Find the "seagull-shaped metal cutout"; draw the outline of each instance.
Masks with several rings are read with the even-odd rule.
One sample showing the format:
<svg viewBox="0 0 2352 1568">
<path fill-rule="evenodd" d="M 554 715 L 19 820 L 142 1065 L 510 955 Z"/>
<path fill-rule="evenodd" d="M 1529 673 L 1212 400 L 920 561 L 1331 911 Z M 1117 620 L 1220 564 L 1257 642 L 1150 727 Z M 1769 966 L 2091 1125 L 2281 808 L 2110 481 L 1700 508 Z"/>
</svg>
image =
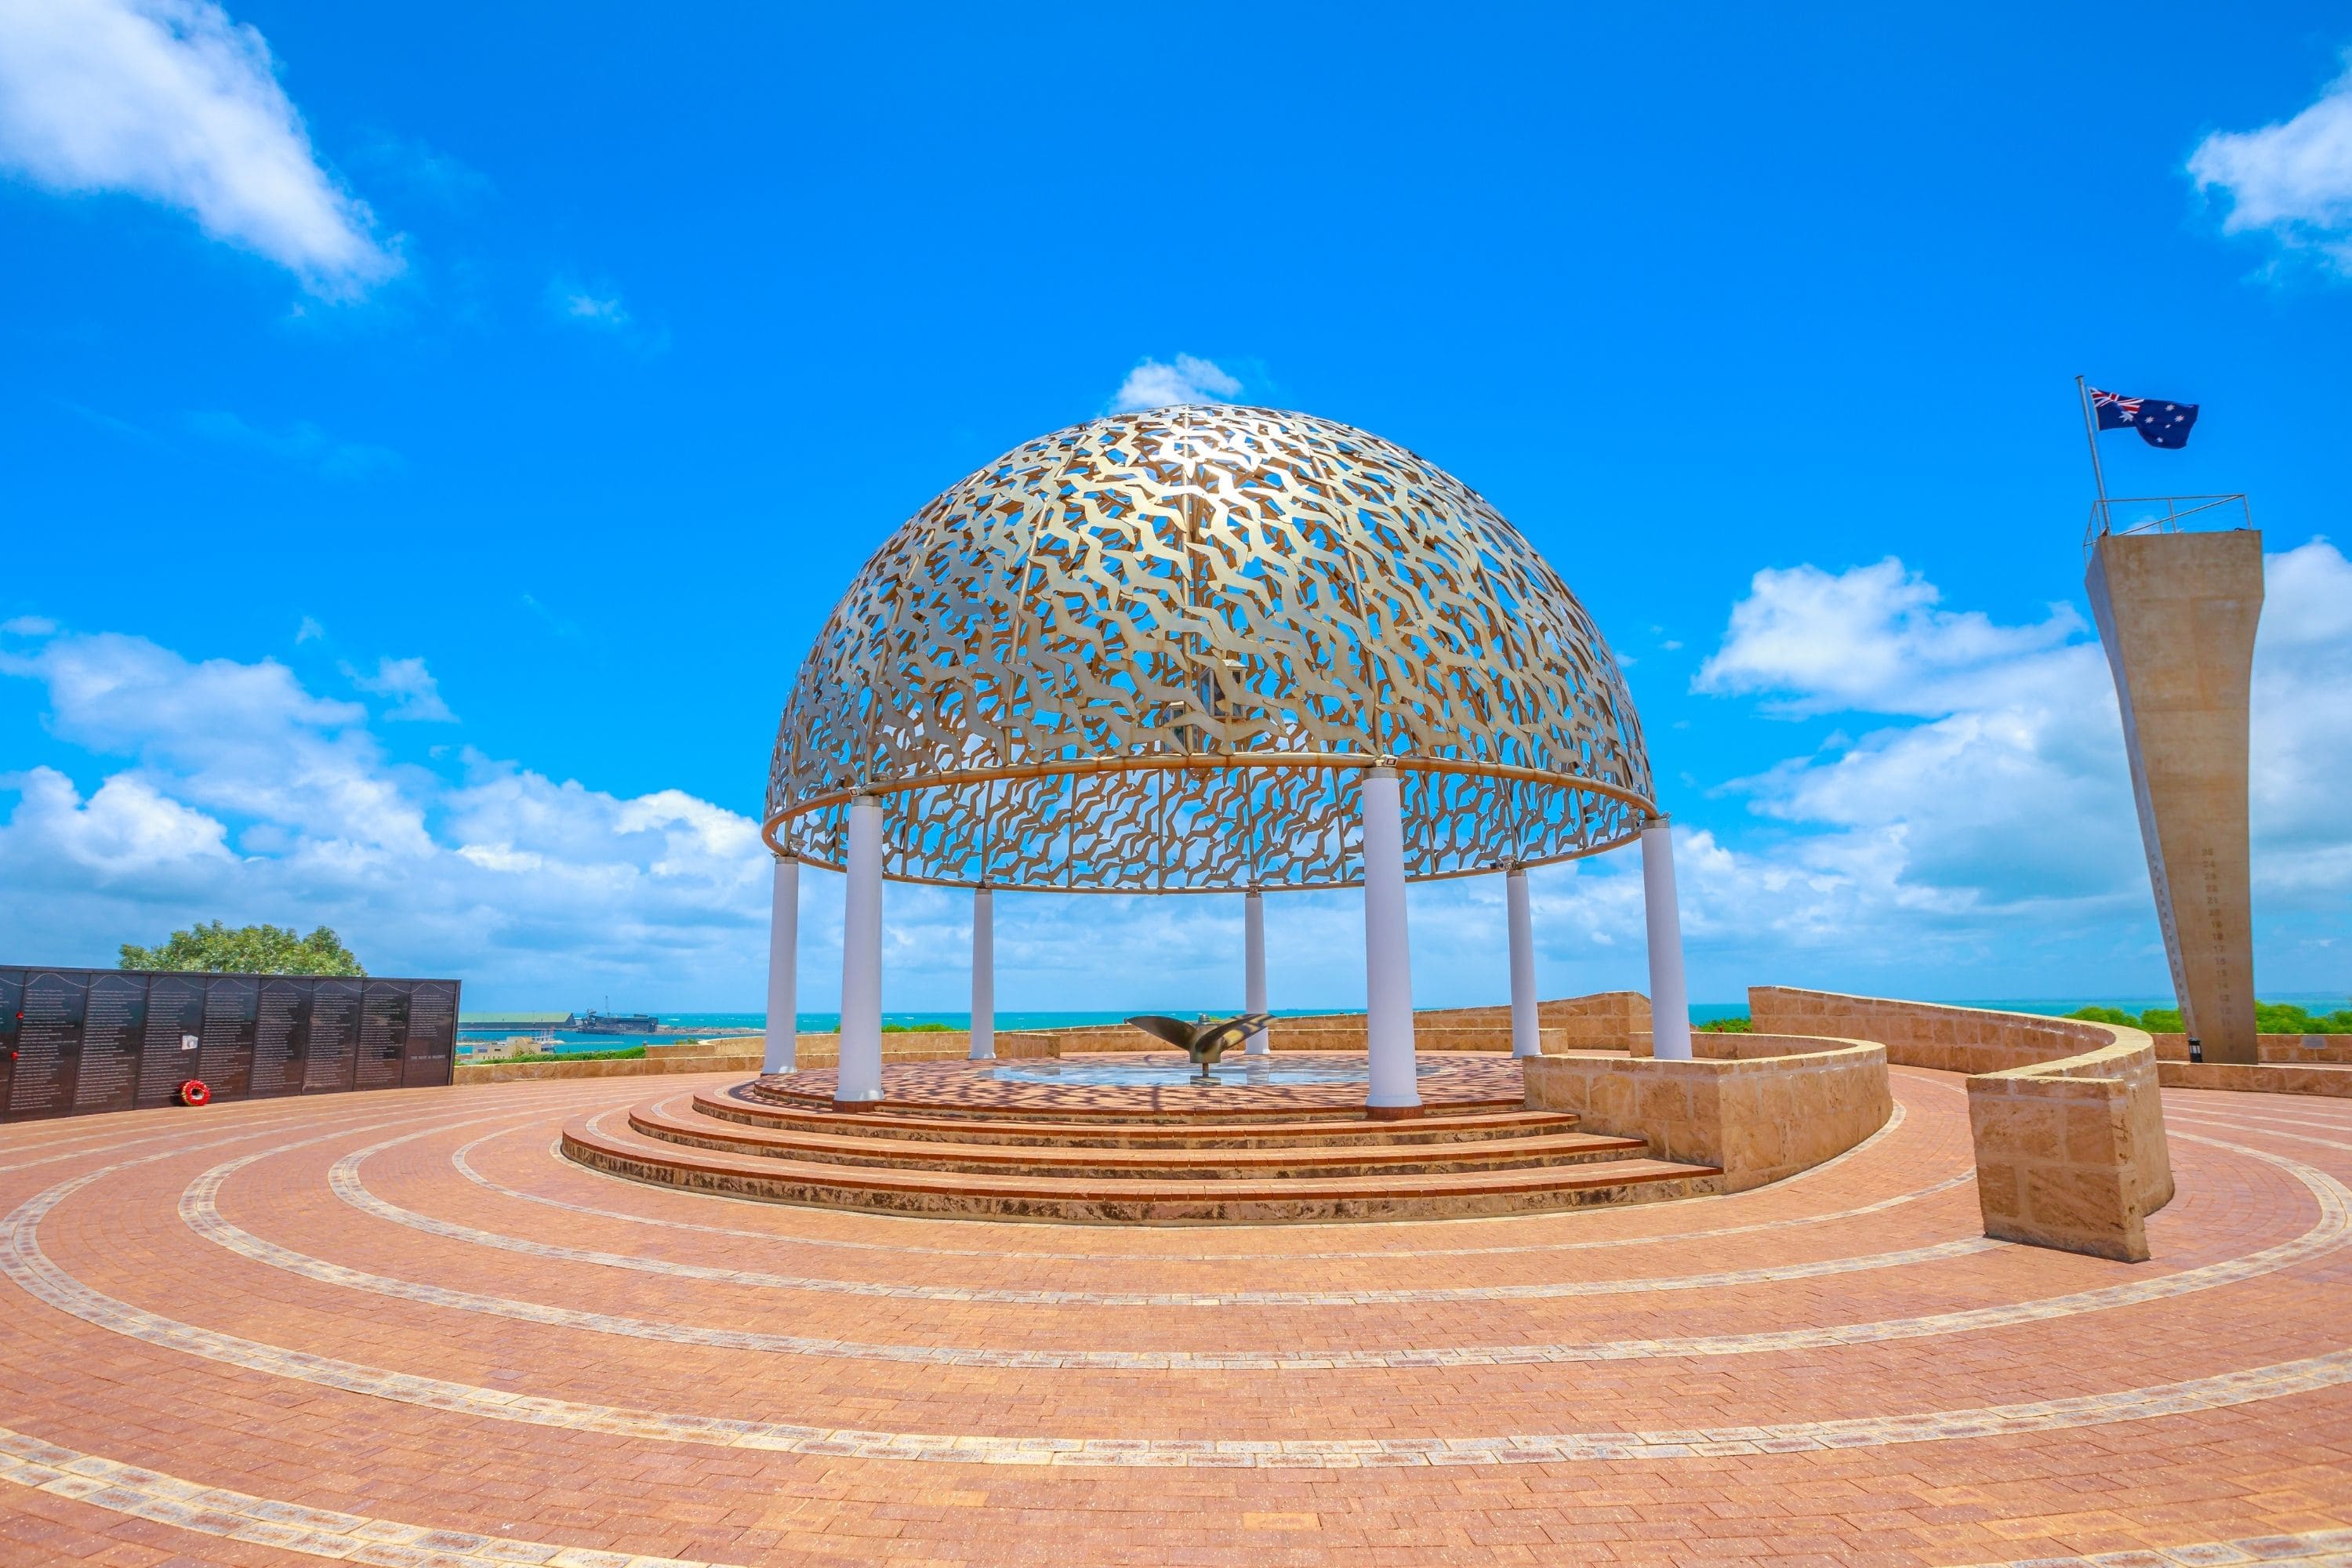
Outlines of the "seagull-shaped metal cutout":
<svg viewBox="0 0 2352 1568">
<path fill-rule="evenodd" d="M 1193 1082 L 1217 1082 L 1209 1069 L 1224 1053 L 1267 1026 L 1270 1014 L 1246 1014 L 1222 1020 L 1203 1020 L 1194 1024 L 1166 1016 L 1139 1016 L 1128 1018 L 1128 1023 L 1186 1052 L 1198 1071 Z"/>
</svg>

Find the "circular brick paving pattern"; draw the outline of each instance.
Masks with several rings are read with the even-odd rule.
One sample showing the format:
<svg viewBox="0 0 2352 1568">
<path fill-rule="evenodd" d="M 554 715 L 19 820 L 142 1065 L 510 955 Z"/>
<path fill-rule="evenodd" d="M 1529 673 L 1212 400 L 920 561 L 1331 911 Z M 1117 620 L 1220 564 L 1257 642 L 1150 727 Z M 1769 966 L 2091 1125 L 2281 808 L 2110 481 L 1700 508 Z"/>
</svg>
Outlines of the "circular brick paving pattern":
<svg viewBox="0 0 2352 1568">
<path fill-rule="evenodd" d="M 1900 1069 L 1897 1121 L 1832 1166 L 1752 1194 L 1506 1218 L 1341 1226 L 1127 1228 L 919 1218 L 736 1201 L 619 1181 L 557 1156 L 563 1126 L 646 1102 L 644 1080 L 521 1084 L 155 1112 L 0 1129 L 0 1563 L 403 1564 L 893 1563 L 2147 1563 L 2352 1559 L 2352 1104 L 2177 1090 L 2165 1097 L 2181 1196 L 2150 1223 L 2153 1260 L 2134 1267 L 1985 1241 L 1978 1221 L 1960 1079 Z M 654 1089 L 682 1103 L 724 1080 L 677 1079 Z"/>
</svg>

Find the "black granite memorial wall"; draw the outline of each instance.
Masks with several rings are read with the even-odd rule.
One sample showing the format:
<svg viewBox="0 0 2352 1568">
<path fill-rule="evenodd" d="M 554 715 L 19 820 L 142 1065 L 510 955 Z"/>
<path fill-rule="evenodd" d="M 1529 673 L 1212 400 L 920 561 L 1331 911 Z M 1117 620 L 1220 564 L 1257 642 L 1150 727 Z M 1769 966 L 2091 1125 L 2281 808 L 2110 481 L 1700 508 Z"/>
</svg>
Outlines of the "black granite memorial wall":
<svg viewBox="0 0 2352 1568">
<path fill-rule="evenodd" d="M 151 974 L 146 977 L 146 1022 L 142 1036 L 135 1101 L 139 1109 L 173 1103 L 183 1082 L 196 1077 L 195 1059 L 200 1044 L 205 985 L 202 975 Z"/>
<path fill-rule="evenodd" d="M 201 1079 L 216 1100 L 452 1082 L 459 988 L 458 981 L 187 973 L 0 966 L 0 1121 L 174 1104 L 185 1081 Z"/>
<path fill-rule="evenodd" d="M 311 999 L 311 1016 L 302 1088 L 309 1092 L 348 1089 L 354 1087 L 353 1071 L 356 1058 L 362 984 L 356 980 L 321 981 L 314 988 Z"/>
</svg>

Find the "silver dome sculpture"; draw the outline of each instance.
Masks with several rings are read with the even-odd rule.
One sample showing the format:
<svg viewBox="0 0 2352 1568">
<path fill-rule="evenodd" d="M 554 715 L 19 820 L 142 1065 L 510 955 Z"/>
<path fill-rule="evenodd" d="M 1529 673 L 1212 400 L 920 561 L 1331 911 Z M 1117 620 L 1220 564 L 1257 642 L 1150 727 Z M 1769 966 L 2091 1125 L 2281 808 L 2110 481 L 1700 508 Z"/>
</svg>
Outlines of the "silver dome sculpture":
<svg viewBox="0 0 2352 1568">
<path fill-rule="evenodd" d="M 1642 842 L 1656 1056 L 1690 1056 L 1670 847 L 1632 700 L 1606 642 L 1559 574 L 1489 503 L 1442 468 L 1363 431 L 1300 414 L 1223 405 L 1172 406 L 1095 419 L 1028 442 L 945 490 L 890 535 L 851 584 L 803 661 L 772 750 L 761 832 L 775 853 L 768 1016 L 795 1019 L 798 872 L 803 861 L 845 872 L 837 1106 L 846 1111 L 881 1100 L 882 887 L 890 879 L 973 888 L 971 1058 L 993 1056 L 993 891 L 1244 892 L 1244 1020 L 1250 1054 L 1267 1050 L 1264 891 L 1363 888 L 1369 1116 L 1417 1112 L 1406 882 L 1505 871 L 1514 1056 L 1541 1052 L 1527 868 Z M 792 1071 L 795 1034 L 771 1031 L 764 1069 Z"/>
<path fill-rule="evenodd" d="M 1426 879 L 1568 859 L 1632 841 L 1656 806 L 1639 722 L 1618 666 L 1594 624 L 1558 574 L 1491 504 L 1437 466 L 1373 435 L 1307 415 L 1250 407 L 1183 405 L 1097 418 L 1027 442 L 940 493 L 877 549 L 824 625 L 800 669 L 773 750 L 763 826 L 771 847 L 829 868 L 845 865 L 847 803 L 862 792 L 884 805 L 883 876 L 895 880 L 1075 891 L 1185 892 L 1360 885 L 1360 774 L 1386 757 L 1402 775 L 1407 879 Z"/>
</svg>

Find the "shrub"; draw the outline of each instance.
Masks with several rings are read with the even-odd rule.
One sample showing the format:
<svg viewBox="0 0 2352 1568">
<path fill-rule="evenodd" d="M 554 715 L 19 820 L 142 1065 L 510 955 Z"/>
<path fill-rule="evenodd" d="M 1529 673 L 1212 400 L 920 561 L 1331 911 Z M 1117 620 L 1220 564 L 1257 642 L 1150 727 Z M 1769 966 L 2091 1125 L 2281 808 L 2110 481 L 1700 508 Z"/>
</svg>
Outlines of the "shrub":
<svg viewBox="0 0 2352 1568">
<path fill-rule="evenodd" d="M 2352 1033 L 2352 1009 L 2341 1009 L 2323 1015 L 2314 1015 L 2299 1005 L 2256 1001 L 2256 1026 L 2258 1033 L 2292 1035 Z M 2139 1027 L 2150 1033 L 2179 1034 L 2185 1032 L 2184 1017 L 2179 1008 L 2152 1007 L 2136 1016 L 2124 1009 L 2090 1005 L 2065 1015 L 2071 1018 Z"/>
<path fill-rule="evenodd" d="M 365 976 L 366 971 L 331 929 L 319 926 L 305 938 L 292 929 L 263 924 L 230 929 L 217 920 L 172 933 L 167 942 L 152 949 L 124 942 L 120 949 L 120 964 L 125 970 Z"/>
<path fill-rule="evenodd" d="M 2262 1003 L 2256 1003 L 2257 1031 L 2262 1033 L 2295 1035 L 2309 1034 L 2352 1033 L 2352 1009 L 2341 1009 L 2323 1015 L 2313 1015 L 2298 1005 Z"/>
</svg>

